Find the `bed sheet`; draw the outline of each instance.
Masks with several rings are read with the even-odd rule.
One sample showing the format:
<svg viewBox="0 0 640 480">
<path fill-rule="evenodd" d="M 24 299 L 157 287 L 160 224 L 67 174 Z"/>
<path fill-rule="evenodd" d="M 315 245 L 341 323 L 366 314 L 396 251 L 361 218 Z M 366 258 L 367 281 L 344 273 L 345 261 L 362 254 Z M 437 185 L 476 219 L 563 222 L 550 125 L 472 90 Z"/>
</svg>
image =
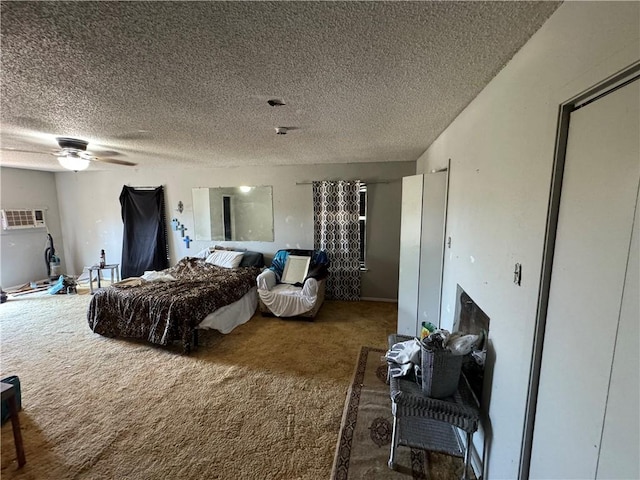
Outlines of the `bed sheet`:
<svg viewBox="0 0 640 480">
<path fill-rule="evenodd" d="M 222 307 L 206 316 L 204 320 L 198 324 L 198 329 L 214 329 L 224 334 L 229 333 L 238 326 L 249 321 L 257 310 L 258 300 L 257 288 L 253 287 L 250 291 L 245 294 L 241 299 L 229 305 Z"/>
</svg>

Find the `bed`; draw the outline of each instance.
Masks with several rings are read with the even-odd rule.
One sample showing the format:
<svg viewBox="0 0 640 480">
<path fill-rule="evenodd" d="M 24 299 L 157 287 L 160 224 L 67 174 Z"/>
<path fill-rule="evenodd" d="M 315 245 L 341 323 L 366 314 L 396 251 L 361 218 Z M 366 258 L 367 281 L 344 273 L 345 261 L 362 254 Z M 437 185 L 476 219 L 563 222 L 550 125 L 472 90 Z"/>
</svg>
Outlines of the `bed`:
<svg viewBox="0 0 640 480">
<path fill-rule="evenodd" d="M 227 334 L 237 326 L 248 321 L 254 314 L 257 304 L 256 278 L 264 264 L 263 255 L 258 252 L 236 252 L 235 256 L 228 252 L 214 250 L 207 258 L 185 257 L 174 266 L 159 272 L 147 272 L 141 277 L 133 277 L 96 292 L 90 302 L 87 314 L 88 323 L 93 332 L 110 337 L 124 337 L 140 339 L 166 347 L 175 342 L 180 342 L 186 354 L 197 345 L 197 329 L 215 329 Z"/>
</svg>

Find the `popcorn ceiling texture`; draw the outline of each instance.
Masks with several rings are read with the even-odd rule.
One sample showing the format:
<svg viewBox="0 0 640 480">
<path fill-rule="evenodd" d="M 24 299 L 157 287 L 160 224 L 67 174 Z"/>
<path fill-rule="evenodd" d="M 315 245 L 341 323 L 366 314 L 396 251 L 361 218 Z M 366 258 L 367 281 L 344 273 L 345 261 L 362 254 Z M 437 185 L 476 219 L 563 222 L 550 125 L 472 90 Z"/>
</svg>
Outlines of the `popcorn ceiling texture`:
<svg viewBox="0 0 640 480">
<path fill-rule="evenodd" d="M 272 165 L 415 160 L 497 73 L 558 6 L 559 2 L 515 2 L 1 2 L 2 146 L 47 152 L 57 147 L 53 136 L 71 136 L 88 140 L 91 152 L 139 163 L 138 167 Z M 53 155 L 2 151 L 1 165 L 48 170 L 60 169 Z M 285 136 L 274 134 L 277 126 L 298 126 Z M 288 105 L 274 108 L 266 103 L 269 98 L 280 98 Z M 129 168 L 94 163 L 92 169 Z"/>
</svg>

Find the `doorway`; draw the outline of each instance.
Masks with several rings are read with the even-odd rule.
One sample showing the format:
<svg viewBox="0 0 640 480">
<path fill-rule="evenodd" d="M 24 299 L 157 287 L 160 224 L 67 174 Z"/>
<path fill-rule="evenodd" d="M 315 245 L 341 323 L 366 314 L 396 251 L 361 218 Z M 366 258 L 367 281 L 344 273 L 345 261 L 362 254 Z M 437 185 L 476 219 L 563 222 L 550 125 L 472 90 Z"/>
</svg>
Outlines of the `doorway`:
<svg viewBox="0 0 640 480">
<path fill-rule="evenodd" d="M 223 232 L 225 241 L 230 241 L 234 239 L 234 226 L 232 208 L 232 197 L 227 195 L 222 195 L 223 205 Z"/>
</svg>

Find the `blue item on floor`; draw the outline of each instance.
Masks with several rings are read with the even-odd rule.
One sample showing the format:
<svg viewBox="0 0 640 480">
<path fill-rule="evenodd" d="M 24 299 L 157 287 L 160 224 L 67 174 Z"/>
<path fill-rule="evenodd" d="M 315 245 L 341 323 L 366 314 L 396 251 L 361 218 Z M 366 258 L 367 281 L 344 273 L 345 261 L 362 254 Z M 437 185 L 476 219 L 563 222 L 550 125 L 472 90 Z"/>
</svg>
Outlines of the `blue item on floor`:
<svg viewBox="0 0 640 480">
<path fill-rule="evenodd" d="M 66 293 L 68 294 L 77 293 L 76 288 L 76 282 L 74 277 L 64 275 L 60 275 L 56 283 L 51 286 L 47 291 L 50 294 Z"/>
<path fill-rule="evenodd" d="M 64 285 L 64 277 L 65 276 L 61 275 L 58 279 L 55 284 L 54 284 L 47 290 L 49 294 L 56 294 L 60 292 L 65 288 Z"/>
</svg>

